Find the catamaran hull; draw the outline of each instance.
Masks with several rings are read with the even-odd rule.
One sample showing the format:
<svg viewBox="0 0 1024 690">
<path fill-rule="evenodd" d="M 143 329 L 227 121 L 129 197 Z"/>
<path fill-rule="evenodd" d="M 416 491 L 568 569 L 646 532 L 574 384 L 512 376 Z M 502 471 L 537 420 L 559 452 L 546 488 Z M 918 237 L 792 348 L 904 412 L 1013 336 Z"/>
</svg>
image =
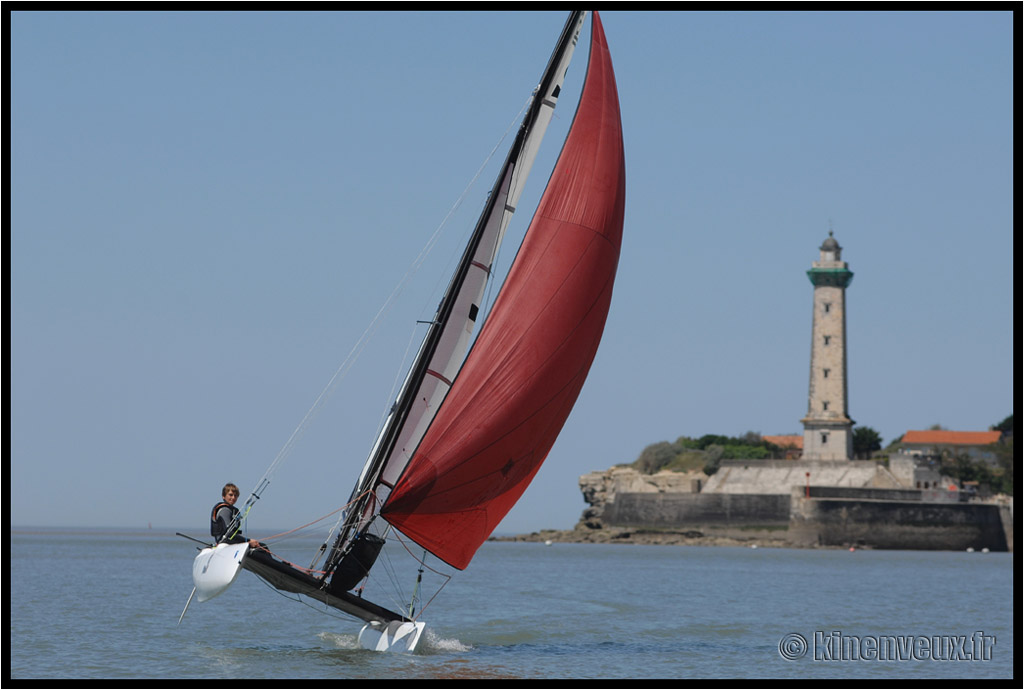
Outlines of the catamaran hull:
<svg viewBox="0 0 1024 690">
<path fill-rule="evenodd" d="M 359 642 L 365 648 L 373 651 L 384 652 L 400 652 L 409 653 L 414 652 L 425 627 L 425 623 L 421 622 L 399 621 L 391 621 L 386 624 L 375 622 L 365 625 L 359 633 Z"/>
<path fill-rule="evenodd" d="M 195 596 L 200 603 L 213 598 L 225 591 L 234 581 L 242 567 L 242 563 L 248 550 L 248 545 L 244 543 L 238 544 L 219 544 L 213 547 L 202 549 L 195 559 L 193 566 L 193 580 L 195 587 Z"/>
</svg>

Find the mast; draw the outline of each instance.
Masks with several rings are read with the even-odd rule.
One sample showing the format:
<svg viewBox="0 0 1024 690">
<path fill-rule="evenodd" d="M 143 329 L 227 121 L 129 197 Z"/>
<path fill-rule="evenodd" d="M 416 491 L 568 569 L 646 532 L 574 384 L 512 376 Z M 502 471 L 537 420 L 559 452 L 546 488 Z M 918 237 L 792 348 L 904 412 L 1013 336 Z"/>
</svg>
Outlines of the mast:
<svg viewBox="0 0 1024 690">
<path fill-rule="evenodd" d="M 456 268 L 393 407 L 374 445 L 350 498 L 351 508 L 325 564 L 325 580 L 330 577 L 369 525 L 404 469 L 452 385 L 470 343 L 484 289 L 490 276 L 491 265 L 519 197 L 556 103 L 586 12 L 578 11 L 570 14 L 552 53 L 532 101 L 460 260 Z M 376 557 L 377 546 L 368 560 Z"/>
</svg>

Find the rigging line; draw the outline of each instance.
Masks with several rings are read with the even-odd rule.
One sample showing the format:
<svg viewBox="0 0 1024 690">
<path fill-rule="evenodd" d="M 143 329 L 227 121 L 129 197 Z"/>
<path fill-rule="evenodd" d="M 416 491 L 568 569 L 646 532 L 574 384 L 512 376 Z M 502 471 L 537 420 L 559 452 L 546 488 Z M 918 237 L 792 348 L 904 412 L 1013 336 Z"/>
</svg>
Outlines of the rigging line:
<svg viewBox="0 0 1024 690">
<path fill-rule="evenodd" d="M 356 504 L 366 495 L 372 490 L 367 489 L 351 500 L 341 509 L 343 511 L 335 522 L 328 531 L 327 535 L 323 541 L 323 546 L 321 546 L 310 565 L 311 569 L 325 554 L 325 546 L 331 541 L 336 530 L 337 530 L 347 514 L 347 509 Z"/>
<path fill-rule="evenodd" d="M 435 592 L 424 604 L 420 609 L 417 615 L 412 620 L 416 620 L 425 613 L 427 609 L 435 599 L 447 585 L 451 579 L 451 575 L 446 575 L 443 583 L 439 586 Z"/>
<path fill-rule="evenodd" d="M 401 537 L 401 532 L 395 529 L 396 538 L 403 547 L 415 561 L 435 574 L 450 580 L 451 579 L 451 575 L 438 570 L 427 564 L 425 558 L 422 559 L 413 554 L 406 543 Z"/>
<path fill-rule="evenodd" d="M 447 585 L 451 579 L 451 575 L 437 570 L 426 563 L 425 555 L 422 559 L 415 556 L 401 537 L 399 532 L 396 530 L 397 539 L 413 559 L 419 562 L 421 569 L 425 568 L 435 574 L 445 579 L 434 593 L 419 610 L 419 614 L 409 617 L 415 620 L 422 615 L 433 601 Z M 426 549 L 423 554 L 427 554 Z"/>
<path fill-rule="evenodd" d="M 389 605 L 398 610 L 405 610 L 407 597 L 398 573 L 399 569 L 388 550 L 382 549 L 374 568 L 365 575 L 357 589 L 361 591 L 370 583 L 380 589 L 380 595 L 386 599 Z M 425 567 L 435 573 L 450 580 L 450 576 L 432 569 L 413 555 L 414 560 L 418 562 L 421 567 Z M 394 533 L 401 544 L 402 543 L 401 534 L 389 526 L 388 533 Z M 440 587 L 431 598 L 431 601 L 440 591 Z M 403 544 L 404 548 L 411 554 L 407 546 Z"/>
<path fill-rule="evenodd" d="M 407 362 L 416 342 L 416 337 L 419 325 L 418 321 L 411 330 L 409 339 L 401 361 L 401 366 L 396 370 L 396 374 L 384 406 L 377 428 L 378 435 L 385 424 L 390 413 L 393 402 L 396 400 L 398 390 L 403 379 L 402 372 L 405 371 Z"/>
<path fill-rule="evenodd" d="M 425 549 L 419 567 L 416 581 L 410 601 L 409 606 L 409 617 L 415 620 L 415 607 L 419 598 L 420 584 L 421 586 L 424 569 L 424 562 L 426 558 L 427 551 Z"/>
<path fill-rule="evenodd" d="M 285 537 L 316 524 L 330 517 L 338 512 L 343 510 L 349 506 L 345 505 L 317 519 L 288 531 L 283 532 L 265 537 L 258 541 L 269 541 Z"/>
<path fill-rule="evenodd" d="M 387 598 L 390 605 L 397 609 L 402 609 L 405 597 L 398 573 L 398 569 L 386 549 L 383 548 L 377 561 L 378 567 L 369 571 L 362 581 L 363 587 L 369 582 L 373 582 L 380 588 L 382 595 Z M 383 570 L 383 577 L 380 576 Z"/>
</svg>

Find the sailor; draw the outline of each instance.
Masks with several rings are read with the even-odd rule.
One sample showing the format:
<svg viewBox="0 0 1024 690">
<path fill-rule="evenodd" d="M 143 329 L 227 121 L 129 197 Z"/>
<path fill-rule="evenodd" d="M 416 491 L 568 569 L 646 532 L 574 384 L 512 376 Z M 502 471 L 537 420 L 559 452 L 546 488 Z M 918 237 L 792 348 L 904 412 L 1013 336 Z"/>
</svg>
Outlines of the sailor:
<svg viewBox="0 0 1024 690">
<path fill-rule="evenodd" d="M 258 546 L 258 541 L 254 539 L 247 540 L 241 533 L 240 528 L 232 535 L 225 534 L 240 510 L 234 506 L 239 496 L 239 489 L 234 483 L 227 483 L 222 490 L 222 501 L 216 504 L 211 512 L 211 534 L 218 543 L 243 543 L 248 541 L 249 546 L 254 548 Z"/>
</svg>

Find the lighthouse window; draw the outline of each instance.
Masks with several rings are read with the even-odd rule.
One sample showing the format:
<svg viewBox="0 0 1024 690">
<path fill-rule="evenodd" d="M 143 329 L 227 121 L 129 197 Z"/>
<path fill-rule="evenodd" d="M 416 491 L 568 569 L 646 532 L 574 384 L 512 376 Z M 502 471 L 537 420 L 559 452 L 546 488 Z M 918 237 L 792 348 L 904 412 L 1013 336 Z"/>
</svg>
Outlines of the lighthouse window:
<svg viewBox="0 0 1024 690">
<path fill-rule="evenodd" d="M 827 401 L 823 401 L 823 411 L 827 411 L 829 408 L 829 402 Z"/>
<path fill-rule="evenodd" d="M 822 432 L 821 437 L 821 441 L 822 445 L 827 445 L 828 441 L 828 434 Z"/>
<path fill-rule="evenodd" d="M 825 335 L 824 337 L 823 335 L 824 346 L 828 346 L 830 342 L 831 336 L 827 335 Z"/>
<path fill-rule="evenodd" d="M 824 378 L 828 378 L 830 373 L 830 369 L 828 368 L 824 368 L 823 371 L 823 376 Z"/>
<path fill-rule="evenodd" d="M 824 311 L 825 313 L 829 313 L 831 308 L 831 303 L 826 302 L 823 306 L 824 306 Z"/>
</svg>

